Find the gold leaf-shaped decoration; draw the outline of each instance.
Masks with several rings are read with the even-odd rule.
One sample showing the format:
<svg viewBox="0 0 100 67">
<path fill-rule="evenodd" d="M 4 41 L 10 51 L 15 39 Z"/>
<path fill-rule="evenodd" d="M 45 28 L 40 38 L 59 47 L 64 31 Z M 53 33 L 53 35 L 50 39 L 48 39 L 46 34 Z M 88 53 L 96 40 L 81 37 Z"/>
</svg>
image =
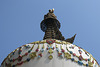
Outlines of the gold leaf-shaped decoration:
<svg viewBox="0 0 100 67">
<path fill-rule="evenodd" d="M 62 41 L 63 44 L 66 44 L 66 41 Z"/>
<path fill-rule="evenodd" d="M 42 40 L 44 41 L 40 41 L 40 43 L 46 43 L 46 40 Z"/>
<path fill-rule="evenodd" d="M 58 48 L 58 45 L 56 45 L 56 48 Z"/>
<path fill-rule="evenodd" d="M 48 58 L 51 60 L 53 57 L 51 54 Z"/>
<path fill-rule="evenodd" d="M 38 44 L 41 43 L 39 42 L 41 41 L 37 41 L 33 43 Z"/>
<path fill-rule="evenodd" d="M 30 58 L 34 59 L 37 55 L 36 56 L 36 52 L 33 52 L 30 54 Z"/>
<path fill-rule="evenodd" d="M 63 49 L 61 44 L 60 48 Z"/>
<path fill-rule="evenodd" d="M 89 67 L 93 67 L 93 64 L 90 60 L 88 63 Z"/>
<path fill-rule="evenodd" d="M 53 51 L 50 47 L 50 50 L 48 51 L 51 55 L 53 52 Z"/>
<path fill-rule="evenodd" d="M 65 57 L 68 59 L 71 59 L 71 54 L 67 53 L 65 53 Z"/>
</svg>

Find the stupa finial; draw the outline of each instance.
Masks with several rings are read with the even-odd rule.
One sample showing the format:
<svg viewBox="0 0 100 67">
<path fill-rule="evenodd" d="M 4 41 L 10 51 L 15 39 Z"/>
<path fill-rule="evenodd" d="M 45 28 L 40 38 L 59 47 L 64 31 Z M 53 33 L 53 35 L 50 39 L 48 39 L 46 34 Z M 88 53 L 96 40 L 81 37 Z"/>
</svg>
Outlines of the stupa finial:
<svg viewBox="0 0 100 67">
<path fill-rule="evenodd" d="M 60 28 L 60 23 L 57 19 L 57 18 L 54 13 L 54 7 L 53 9 L 49 9 L 49 11 L 45 16 L 44 14 L 44 19 L 41 23 L 41 29 L 44 33 L 45 32 L 44 38 L 42 39 L 53 39 L 64 40 L 66 38 L 64 38 L 59 30 Z"/>
<path fill-rule="evenodd" d="M 49 12 L 45 15 L 44 16 L 44 20 L 42 21 L 40 27 L 41 25 L 41 29 L 44 33 L 45 32 L 44 38 L 42 39 L 54 39 L 63 40 L 68 42 L 73 43 L 75 38 L 76 34 L 72 37 L 67 39 L 64 38 L 64 35 L 63 37 L 60 31 L 59 32 L 60 27 L 60 23 L 57 19 L 57 18 L 54 13 L 54 7 L 53 9 L 49 9 Z"/>
<path fill-rule="evenodd" d="M 51 10 L 50 8 L 49 11 L 50 13 L 54 13 L 54 8 Z"/>
<path fill-rule="evenodd" d="M 54 7 L 53 9 L 49 9 L 49 12 L 45 15 L 44 16 L 44 20 L 49 18 L 56 19 L 58 22 L 57 18 L 54 13 Z"/>
</svg>

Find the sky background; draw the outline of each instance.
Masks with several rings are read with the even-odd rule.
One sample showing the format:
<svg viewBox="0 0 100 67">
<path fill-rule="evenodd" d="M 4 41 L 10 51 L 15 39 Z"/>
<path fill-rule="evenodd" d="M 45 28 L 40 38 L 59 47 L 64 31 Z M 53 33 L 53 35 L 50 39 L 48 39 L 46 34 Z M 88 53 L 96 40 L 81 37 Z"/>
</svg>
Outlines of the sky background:
<svg viewBox="0 0 100 67">
<path fill-rule="evenodd" d="M 48 13 L 48 10 L 54 8 L 55 10 L 54 12 L 61 24 L 61 26 L 60 30 L 65 38 L 69 38 L 73 36 L 74 34 L 78 34 L 77 35 L 75 39 L 74 44 L 79 46 L 80 47 L 81 47 L 93 55 L 93 56 L 98 62 L 100 65 L 100 0 L 0 0 L 0 65 L 5 57 L 6 58 L 8 54 L 17 48 L 28 43 L 41 40 L 43 39 L 44 33 L 40 28 L 40 24 L 44 17 L 44 15 Z"/>
</svg>

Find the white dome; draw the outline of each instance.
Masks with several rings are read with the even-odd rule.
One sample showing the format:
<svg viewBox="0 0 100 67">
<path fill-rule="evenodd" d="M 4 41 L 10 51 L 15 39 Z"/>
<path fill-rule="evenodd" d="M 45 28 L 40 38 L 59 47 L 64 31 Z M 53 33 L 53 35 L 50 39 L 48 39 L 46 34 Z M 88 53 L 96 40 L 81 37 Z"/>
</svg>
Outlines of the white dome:
<svg viewBox="0 0 100 67">
<path fill-rule="evenodd" d="M 22 46 L 16 49 L 7 56 L 7 58 L 4 58 L 6 59 L 2 62 L 1 67 L 99 67 L 99 65 L 96 60 L 92 57 L 92 55 L 83 49 L 77 46 L 67 42 L 59 40 L 51 39 L 47 39 L 49 40 L 45 40 L 33 42 Z"/>
</svg>

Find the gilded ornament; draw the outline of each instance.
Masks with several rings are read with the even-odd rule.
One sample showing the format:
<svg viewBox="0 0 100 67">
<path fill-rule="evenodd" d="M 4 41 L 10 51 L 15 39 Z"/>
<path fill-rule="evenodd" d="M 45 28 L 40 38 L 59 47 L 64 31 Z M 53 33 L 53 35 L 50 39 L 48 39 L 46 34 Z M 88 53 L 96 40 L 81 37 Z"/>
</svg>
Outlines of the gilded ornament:
<svg viewBox="0 0 100 67">
<path fill-rule="evenodd" d="M 50 50 L 48 51 L 51 55 L 53 52 L 53 51 L 50 47 Z"/>
<path fill-rule="evenodd" d="M 56 45 L 56 48 L 58 48 L 58 45 Z"/>
<path fill-rule="evenodd" d="M 34 47 L 34 43 L 32 47 L 30 50 L 32 50 Z"/>
<path fill-rule="evenodd" d="M 51 54 L 48 58 L 51 60 L 53 57 Z"/>
<path fill-rule="evenodd" d="M 93 64 L 90 60 L 88 63 L 89 67 L 93 67 Z"/>
<path fill-rule="evenodd" d="M 73 60 L 77 63 L 79 61 L 75 60 Z"/>
<path fill-rule="evenodd" d="M 32 43 L 28 43 L 31 44 L 35 44 L 35 42 L 30 42 Z"/>
<path fill-rule="evenodd" d="M 66 44 L 66 42 L 64 41 L 61 42 L 64 44 Z"/>
<path fill-rule="evenodd" d="M 62 44 L 60 48 L 63 49 L 62 46 Z"/>
<path fill-rule="evenodd" d="M 41 41 L 36 41 L 35 44 L 39 44 L 40 42 Z"/>
<path fill-rule="evenodd" d="M 61 42 L 57 40 L 56 39 L 55 43 L 60 44 L 62 44 L 62 42 Z"/>
<path fill-rule="evenodd" d="M 68 59 L 71 59 L 71 54 L 67 53 L 65 53 L 65 57 Z"/>
<path fill-rule="evenodd" d="M 42 40 L 44 41 L 40 41 L 40 43 L 46 43 L 46 40 Z"/>
<path fill-rule="evenodd" d="M 34 59 L 37 55 L 36 56 L 36 52 L 33 52 L 30 54 L 30 58 Z"/>
</svg>

